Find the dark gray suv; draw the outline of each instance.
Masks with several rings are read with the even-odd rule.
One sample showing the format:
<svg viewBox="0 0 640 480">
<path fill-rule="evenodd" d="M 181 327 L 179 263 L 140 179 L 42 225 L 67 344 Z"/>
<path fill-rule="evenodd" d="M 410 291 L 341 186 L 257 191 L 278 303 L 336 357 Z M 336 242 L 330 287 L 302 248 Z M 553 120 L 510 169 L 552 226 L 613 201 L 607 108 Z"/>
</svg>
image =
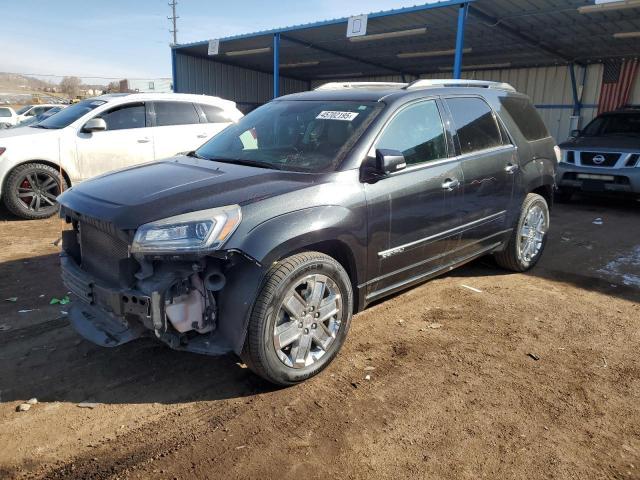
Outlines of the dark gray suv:
<svg viewBox="0 0 640 480">
<path fill-rule="evenodd" d="M 345 340 L 353 314 L 374 301 L 424 281 L 483 255 L 492 254 L 500 265 L 514 271 L 526 271 L 538 261 L 546 243 L 558 150 L 529 100 L 508 85 L 488 82 L 420 80 L 410 84 L 328 84 L 314 91 L 282 97 L 260 107 L 191 153 L 101 176 L 73 187 L 60 197 L 61 215 L 70 225 L 63 235 L 62 272 L 64 282 L 78 298 L 70 312 L 70 320 L 81 336 L 109 348 L 148 334 L 176 349 L 212 355 L 236 352 L 255 373 L 277 384 L 290 385 L 316 375 L 332 361 Z"/>
</svg>

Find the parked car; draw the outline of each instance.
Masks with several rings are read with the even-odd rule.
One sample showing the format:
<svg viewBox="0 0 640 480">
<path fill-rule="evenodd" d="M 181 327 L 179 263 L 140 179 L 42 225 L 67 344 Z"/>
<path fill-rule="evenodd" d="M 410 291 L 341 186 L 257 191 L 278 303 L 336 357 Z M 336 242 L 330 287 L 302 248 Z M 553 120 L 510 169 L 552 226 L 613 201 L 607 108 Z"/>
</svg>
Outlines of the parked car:
<svg viewBox="0 0 640 480">
<path fill-rule="evenodd" d="M 559 188 L 556 197 L 562 201 L 569 201 L 575 192 L 630 194 L 636 196 L 640 195 L 640 107 L 626 107 L 616 111 L 599 115 L 581 131 L 572 132 L 573 138 L 561 144 L 562 159 L 558 169 Z"/>
<path fill-rule="evenodd" d="M 17 124 L 17 117 L 16 113 L 13 108 L 9 107 L 0 107 L 0 129 L 9 128 Z"/>
<path fill-rule="evenodd" d="M 17 116 L 17 121 L 18 123 L 31 117 L 35 117 L 44 113 L 48 110 L 52 108 L 58 106 L 55 104 L 37 104 L 33 105 L 26 105 L 21 108 L 16 112 Z"/>
<path fill-rule="evenodd" d="M 316 375 L 336 356 L 346 337 L 353 313 L 380 299 L 484 255 L 493 254 L 499 265 L 514 271 L 528 271 L 540 258 L 546 244 L 555 173 L 559 151 L 530 101 L 508 85 L 488 82 L 420 80 L 411 84 L 331 84 L 317 90 L 281 97 L 257 109 L 192 153 L 98 177 L 69 189 L 60 197 L 61 215 L 71 227 L 63 234 L 62 278 L 77 298 L 68 316 L 80 335 L 109 348 L 149 334 L 173 348 L 211 355 L 236 352 L 255 373 L 276 384 L 290 385 Z"/>
<path fill-rule="evenodd" d="M 37 116 L 32 116 L 20 122 L 16 125 L 12 128 L 17 128 L 29 126 L 34 125 L 55 114 L 65 108 L 65 105 L 59 106 L 52 107 L 52 108 L 42 113 Z"/>
<path fill-rule="evenodd" d="M 230 124 L 240 119 L 242 115 L 233 102 L 210 96 L 179 94 L 112 94 L 81 101 L 30 127 L 0 131 L 0 195 L 7 208 L 17 216 L 34 219 L 52 216 L 57 210 L 56 197 L 62 190 L 83 180 L 117 169 L 174 155 L 180 152 L 193 150 Z"/>
</svg>

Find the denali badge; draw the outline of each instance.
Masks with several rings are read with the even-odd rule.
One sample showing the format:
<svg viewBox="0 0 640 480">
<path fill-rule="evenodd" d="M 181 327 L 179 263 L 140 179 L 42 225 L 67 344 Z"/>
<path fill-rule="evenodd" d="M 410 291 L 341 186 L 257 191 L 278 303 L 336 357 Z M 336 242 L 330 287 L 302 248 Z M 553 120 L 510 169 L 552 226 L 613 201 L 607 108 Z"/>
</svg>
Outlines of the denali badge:
<svg viewBox="0 0 640 480">
<path fill-rule="evenodd" d="M 595 155 L 592 160 L 595 164 L 599 165 L 605 162 L 605 157 L 602 155 Z"/>
</svg>

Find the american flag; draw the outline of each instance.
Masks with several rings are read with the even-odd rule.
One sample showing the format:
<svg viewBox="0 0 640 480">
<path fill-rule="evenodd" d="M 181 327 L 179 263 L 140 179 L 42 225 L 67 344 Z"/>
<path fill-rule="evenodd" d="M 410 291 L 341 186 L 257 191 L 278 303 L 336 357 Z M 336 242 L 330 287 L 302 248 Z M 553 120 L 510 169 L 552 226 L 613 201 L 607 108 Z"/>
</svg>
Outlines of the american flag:
<svg viewBox="0 0 640 480">
<path fill-rule="evenodd" d="M 614 110 L 624 105 L 628 102 L 630 95 L 640 64 L 639 59 L 631 59 L 627 60 L 615 61 L 605 63 L 598 107 L 598 114 Z"/>
</svg>

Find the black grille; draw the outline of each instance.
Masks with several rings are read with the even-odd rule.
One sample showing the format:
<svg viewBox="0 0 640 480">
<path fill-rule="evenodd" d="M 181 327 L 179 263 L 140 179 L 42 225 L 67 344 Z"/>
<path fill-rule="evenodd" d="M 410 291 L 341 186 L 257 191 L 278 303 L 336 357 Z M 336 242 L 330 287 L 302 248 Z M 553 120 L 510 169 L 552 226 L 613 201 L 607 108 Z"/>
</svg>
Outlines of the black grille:
<svg viewBox="0 0 640 480">
<path fill-rule="evenodd" d="M 566 157 L 566 161 L 569 163 L 575 164 L 575 152 L 573 151 L 567 151 Z"/>
<path fill-rule="evenodd" d="M 105 224 L 101 222 L 93 222 L 81 221 L 79 226 L 82 269 L 87 272 L 111 283 L 120 283 L 120 275 L 121 261 L 128 259 L 128 243 L 116 235 L 110 224 Z"/>
<path fill-rule="evenodd" d="M 633 167 L 637 165 L 640 158 L 640 154 L 633 154 L 635 155 L 631 155 L 627 161 L 626 166 L 627 167 Z"/>
<path fill-rule="evenodd" d="M 615 166 L 620 157 L 620 154 L 616 153 L 585 152 L 581 152 L 580 157 L 581 164 L 589 166 L 611 167 Z"/>
</svg>

